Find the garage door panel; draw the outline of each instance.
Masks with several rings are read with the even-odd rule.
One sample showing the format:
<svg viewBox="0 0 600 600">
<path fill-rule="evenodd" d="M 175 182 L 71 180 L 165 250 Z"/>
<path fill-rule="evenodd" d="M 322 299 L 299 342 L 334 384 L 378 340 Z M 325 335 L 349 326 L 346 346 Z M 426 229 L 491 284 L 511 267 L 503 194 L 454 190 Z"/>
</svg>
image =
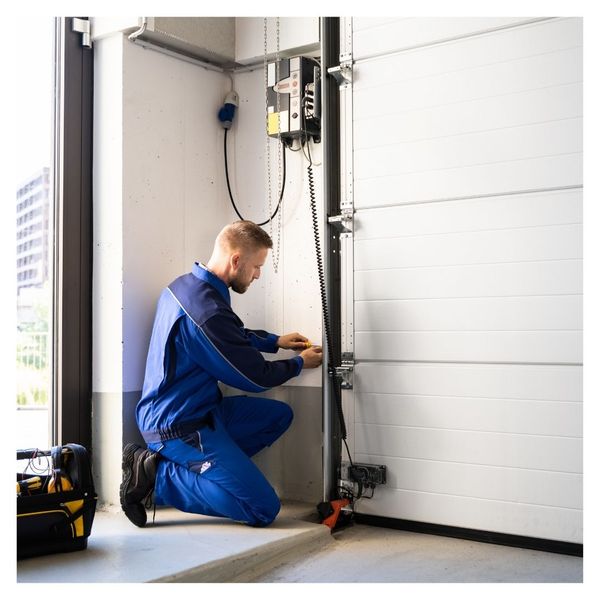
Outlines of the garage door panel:
<svg viewBox="0 0 600 600">
<path fill-rule="evenodd" d="M 355 303 L 355 330 L 363 332 L 376 331 L 482 331 L 573 330 L 583 330 L 583 306 L 581 295 L 571 296 L 540 296 L 534 297 L 439 299 L 423 300 L 383 300 L 361 301 Z"/>
<path fill-rule="evenodd" d="M 355 332 L 355 356 L 357 360 L 398 361 L 446 361 L 469 362 L 504 362 L 580 364 L 583 360 L 582 333 L 569 331 L 555 331 L 551 332 Z"/>
<path fill-rule="evenodd" d="M 391 269 L 360 271 L 355 272 L 355 299 L 359 301 L 369 299 L 408 299 L 490 297 L 499 296 L 522 296 L 552 294 L 581 294 L 583 287 L 583 266 L 582 259 L 539 262 L 535 261 L 516 263 Z"/>
<path fill-rule="evenodd" d="M 480 431 L 488 432 L 554 436 L 583 437 L 582 417 L 583 406 L 581 402 L 576 403 L 544 400 L 514 400 L 491 398 L 481 398 L 364 393 L 356 393 L 354 417 L 356 424 L 363 424 Z"/>
<path fill-rule="evenodd" d="M 479 66 L 469 69 L 456 70 L 436 75 L 395 82 L 386 78 L 377 86 L 367 87 L 361 72 L 370 70 L 370 64 L 357 65 L 354 89 L 354 108 L 356 112 L 355 120 L 358 129 L 363 125 L 363 119 L 412 111 L 494 97 L 503 97 L 522 92 L 581 82 L 583 69 L 581 48 L 569 48 L 547 54 L 521 58 L 510 61 Z M 394 98 L 394 102 L 382 102 L 382 98 L 387 99 Z M 401 68 L 400 64 L 393 68 Z"/>
<path fill-rule="evenodd" d="M 359 513 L 381 516 L 397 513 L 397 507 L 402 506 L 402 519 L 426 522 L 431 522 L 431 516 L 436 515 L 436 524 L 516 535 L 521 535 L 544 539 L 581 543 L 583 526 L 583 514 L 581 510 L 465 497 L 446 494 L 436 494 L 392 489 L 380 487 L 372 500 L 359 502 Z"/>
<path fill-rule="evenodd" d="M 355 459 L 362 462 L 377 464 L 385 463 L 387 467 L 387 488 L 391 489 L 475 497 L 482 499 L 550 506 L 574 509 L 580 509 L 582 502 L 582 475 L 578 474 L 542 471 L 504 467 L 496 467 L 468 464 L 385 457 L 376 455 L 358 454 Z"/>
<path fill-rule="evenodd" d="M 353 310 L 343 310 L 344 342 L 354 354 L 354 388 L 343 395 L 350 415 L 349 442 L 356 460 L 388 465 L 388 483 L 356 508 L 361 513 L 582 543 L 583 320 L 582 165 L 583 142 L 582 99 L 582 18 L 541 19 L 537 22 L 422 18 L 369 21 L 354 19 L 352 97 L 342 88 L 344 129 L 353 160 L 345 166 L 345 183 L 355 210 L 352 252 L 343 252 L 343 287 L 353 298 Z"/>
<path fill-rule="evenodd" d="M 354 199 L 356 209 L 422 202 L 478 197 L 582 185 L 583 164 L 581 151 L 575 153 L 483 164 L 444 169 L 401 174 L 391 174 L 387 177 L 380 177 L 355 180 Z"/>
<path fill-rule="evenodd" d="M 360 180 L 369 180 L 387 176 L 452 169 L 503 162 L 509 162 L 581 152 L 583 147 L 582 138 L 581 119 L 578 118 L 491 131 L 487 131 L 401 144 L 389 145 L 385 143 L 376 148 L 360 149 L 355 150 L 355 179 Z"/>
<path fill-rule="evenodd" d="M 356 241 L 372 238 L 386 238 L 458 232 L 579 223 L 583 222 L 583 196 L 581 188 L 502 196 L 498 196 L 440 203 L 428 203 L 359 210 L 355 213 L 354 224 L 354 237 Z"/>
<path fill-rule="evenodd" d="M 500 96 L 434 107 L 424 110 L 420 108 L 396 114 L 387 114 L 380 116 L 372 112 L 355 124 L 354 139 L 355 150 L 386 147 L 429 139 L 456 136 L 499 129 L 506 129 L 544 122 L 581 117 L 583 105 L 582 90 L 580 83 L 576 83 Z M 382 146 L 380 131 L 383 127 L 392 132 L 387 145 Z"/>
<path fill-rule="evenodd" d="M 567 402 L 581 402 L 583 390 L 583 372 L 581 366 L 570 366 L 542 365 L 537 366 L 513 364 L 509 365 L 414 364 L 359 363 L 355 369 L 355 393 L 398 394 L 420 396 L 462 397 L 488 399 L 540 400 Z"/>
<path fill-rule="evenodd" d="M 452 265 L 457 265 L 527 261 L 537 261 L 582 258 L 582 224 L 543 226 L 517 229 L 464 232 L 395 238 L 382 238 L 355 241 L 354 250 L 355 270 L 360 270 Z"/>
<path fill-rule="evenodd" d="M 382 26 L 390 25 L 394 22 L 407 19 L 407 17 L 402 18 L 400 17 L 385 16 L 383 17 L 357 17 L 353 19 L 353 32 L 355 36 L 360 31 L 371 29 Z"/>
<path fill-rule="evenodd" d="M 354 446 L 356 454 L 366 454 L 387 457 L 421 459 L 495 466 L 556 471 L 572 473 L 582 473 L 583 444 L 582 438 L 499 433 L 398 426 L 362 424 L 355 430 Z"/>
<path fill-rule="evenodd" d="M 362 55 L 354 50 L 354 56 L 358 63 L 355 68 L 354 78 L 354 87 L 363 90 L 370 87 L 380 87 L 403 81 L 422 79 L 465 69 L 470 69 L 563 51 L 582 46 L 582 20 L 578 18 L 562 18 L 510 28 L 483 36 L 469 37 L 449 43 L 424 47 L 406 52 L 384 55 L 366 62 L 361 61 Z"/>
<path fill-rule="evenodd" d="M 354 18 L 353 37 L 353 49 L 355 58 L 359 59 L 366 55 L 397 51 L 396 50 L 426 43 L 430 43 L 466 35 L 472 35 L 502 27 L 519 24 L 528 21 L 523 18 L 509 18 L 495 17 L 448 19 L 450 18 L 421 18 L 387 19 L 364 17 Z"/>
</svg>

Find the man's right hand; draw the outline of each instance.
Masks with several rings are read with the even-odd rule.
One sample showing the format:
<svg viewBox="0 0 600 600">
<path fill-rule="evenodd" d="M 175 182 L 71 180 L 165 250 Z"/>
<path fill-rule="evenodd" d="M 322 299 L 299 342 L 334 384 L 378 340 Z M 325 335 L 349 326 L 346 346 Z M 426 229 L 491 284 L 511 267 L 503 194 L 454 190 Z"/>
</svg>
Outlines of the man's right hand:
<svg viewBox="0 0 600 600">
<path fill-rule="evenodd" d="M 300 355 L 304 362 L 304 368 L 316 368 L 322 364 L 322 348 L 318 346 L 312 346 L 300 353 Z"/>
</svg>

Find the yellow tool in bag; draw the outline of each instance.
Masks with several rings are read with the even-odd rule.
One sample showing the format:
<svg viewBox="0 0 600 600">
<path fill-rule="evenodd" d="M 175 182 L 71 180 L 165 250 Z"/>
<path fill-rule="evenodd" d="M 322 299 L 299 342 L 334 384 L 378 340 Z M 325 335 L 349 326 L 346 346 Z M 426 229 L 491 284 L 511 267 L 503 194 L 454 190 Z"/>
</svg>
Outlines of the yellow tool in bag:
<svg viewBox="0 0 600 600">
<path fill-rule="evenodd" d="M 42 488 L 42 482 L 41 477 L 35 476 L 21 481 L 17 481 L 16 490 L 18 495 L 23 494 L 29 494 L 33 491 L 38 490 Z"/>
<path fill-rule="evenodd" d="M 62 466 L 63 464 L 62 447 L 53 447 L 51 452 L 53 467 L 53 473 L 48 485 L 48 493 L 61 493 L 73 490 L 73 485 Z M 69 502 L 64 502 L 64 506 L 69 510 L 72 515 L 76 514 L 84 505 L 83 500 L 76 500 Z M 83 536 L 84 526 L 82 515 L 74 521 L 76 538 Z M 69 450 L 67 449 L 65 453 L 68 461 Z"/>
<path fill-rule="evenodd" d="M 88 451 L 84 447 L 76 444 L 67 444 L 63 446 L 55 446 L 49 452 L 37 449 L 17 451 L 17 460 L 29 460 L 25 473 L 17 473 L 17 559 L 58 552 L 66 552 L 86 548 L 94 517 L 97 499 L 94 487 Z"/>
</svg>

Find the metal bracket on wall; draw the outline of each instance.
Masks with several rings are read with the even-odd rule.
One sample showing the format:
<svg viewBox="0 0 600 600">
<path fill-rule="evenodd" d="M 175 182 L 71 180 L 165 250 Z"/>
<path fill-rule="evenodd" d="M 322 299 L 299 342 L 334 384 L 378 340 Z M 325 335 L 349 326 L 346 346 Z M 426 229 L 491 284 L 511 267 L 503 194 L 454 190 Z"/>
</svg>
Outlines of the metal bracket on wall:
<svg viewBox="0 0 600 600">
<path fill-rule="evenodd" d="M 354 388 L 353 387 L 354 353 L 342 353 L 341 360 L 341 365 L 335 368 L 336 376 L 341 379 L 341 388 L 349 390 Z"/>
<path fill-rule="evenodd" d="M 339 63 L 340 65 L 333 67 L 328 68 L 327 72 L 334 77 L 340 88 L 346 87 L 352 84 L 352 61 L 347 61 Z"/>
<path fill-rule="evenodd" d="M 353 233 L 353 210 L 342 210 L 342 214 L 334 216 L 328 217 L 328 223 L 334 227 L 339 234 L 349 233 Z"/>
</svg>

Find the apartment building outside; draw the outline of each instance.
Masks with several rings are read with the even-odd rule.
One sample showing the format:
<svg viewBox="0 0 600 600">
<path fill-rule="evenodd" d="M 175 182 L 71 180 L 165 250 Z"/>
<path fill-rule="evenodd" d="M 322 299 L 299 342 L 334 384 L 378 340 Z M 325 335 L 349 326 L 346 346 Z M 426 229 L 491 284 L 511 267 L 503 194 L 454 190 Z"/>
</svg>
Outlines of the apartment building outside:
<svg viewBox="0 0 600 600">
<path fill-rule="evenodd" d="M 49 263 L 49 247 L 48 243 L 49 225 L 49 196 L 50 176 L 48 167 L 43 167 L 29 178 L 17 189 L 16 200 L 16 233 L 17 250 L 16 254 L 17 266 L 17 291 L 18 295 L 24 287 L 40 286 L 48 279 Z"/>
</svg>

